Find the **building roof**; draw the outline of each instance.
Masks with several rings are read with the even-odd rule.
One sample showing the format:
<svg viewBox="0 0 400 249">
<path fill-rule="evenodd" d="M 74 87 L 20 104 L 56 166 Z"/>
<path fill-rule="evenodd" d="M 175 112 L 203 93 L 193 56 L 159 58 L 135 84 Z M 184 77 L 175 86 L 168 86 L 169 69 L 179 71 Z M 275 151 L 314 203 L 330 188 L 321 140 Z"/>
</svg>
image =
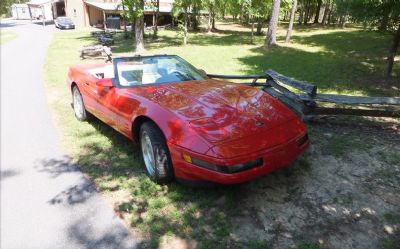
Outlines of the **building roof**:
<svg viewBox="0 0 400 249">
<path fill-rule="evenodd" d="M 26 3 L 29 5 L 42 5 L 53 1 L 51 0 L 32 0 Z"/>
<path fill-rule="evenodd" d="M 22 8 L 26 8 L 29 6 L 26 4 L 14 4 L 10 6 L 12 6 L 13 7 Z"/>
<path fill-rule="evenodd" d="M 122 11 L 123 9 L 122 4 L 118 3 L 106 2 L 98 2 L 88 1 L 84 1 L 85 3 L 100 9 L 106 11 Z"/>
<path fill-rule="evenodd" d="M 85 3 L 92 6 L 102 10 L 105 11 L 123 11 L 123 7 L 121 3 L 105 2 L 96 2 L 88 0 L 84 0 Z M 166 13 L 168 13 L 172 11 L 172 4 L 161 4 L 162 0 L 160 1 L 160 5 L 159 12 Z M 145 6 L 144 10 L 147 11 L 155 11 L 149 6 Z M 42 0 L 45 1 L 47 0 Z"/>
</svg>

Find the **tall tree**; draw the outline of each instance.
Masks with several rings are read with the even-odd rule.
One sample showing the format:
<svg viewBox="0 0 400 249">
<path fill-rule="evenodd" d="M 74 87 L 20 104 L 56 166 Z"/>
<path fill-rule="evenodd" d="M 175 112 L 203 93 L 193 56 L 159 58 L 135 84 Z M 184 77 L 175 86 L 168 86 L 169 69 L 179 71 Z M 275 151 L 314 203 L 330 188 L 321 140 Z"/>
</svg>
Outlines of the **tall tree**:
<svg viewBox="0 0 400 249">
<path fill-rule="evenodd" d="M 279 19 L 279 14 L 281 1 L 279 0 L 273 0 L 272 6 L 272 10 L 271 17 L 269 23 L 267 35 L 265 40 L 265 44 L 264 47 L 271 47 L 276 45 L 276 35 L 277 27 Z"/>
<path fill-rule="evenodd" d="M 353 20 L 364 23 L 364 27 L 375 28 L 381 28 L 385 26 L 387 30 L 393 33 L 393 38 L 389 47 L 389 48 L 384 74 L 389 77 L 392 72 L 394 63 L 394 59 L 398 51 L 400 40 L 400 0 L 383 0 L 379 1 L 359 0 L 354 0 L 349 3 L 343 1 L 345 0 L 336 0 L 339 2 L 336 4 L 338 9 L 342 9 L 344 4 L 350 15 Z"/>
<path fill-rule="evenodd" d="M 298 23 L 301 24 L 303 23 L 304 7 L 304 0 L 300 0 L 300 7 Z"/>
<path fill-rule="evenodd" d="M 322 0 L 317 0 L 317 6 L 314 22 L 315 24 L 319 23 L 320 12 L 321 10 L 322 4 Z"/>
<path fill-rule="evenodd" d="M 400 22 L 397 28 L 397 30 L 394 36 L 394 38 L 392 42 L 392 46 L 390 48 L 385 69 L 385 74 L 388 78 L 391 75 L 393 67 L 394 61 L 394 59 L 397 53 L 400 43 Z"/>
<path fill-rule="evenodd" d="M 122 1 L 123 7 L 123 15 L 132 25 L 132 31 L 134 35 L 133 36 L 135 39 L 135 51 L 138 53 L 142 53 L 144 50 L 144 41 L 143 37 L 144 29 L 144 0 L 124 0 Z"/>
<path fill-rule="evenodd" d="M 138 0 L 138 4 L 137 15 L 135 22 L 135 43 L 136 47 L 135 52 L 138 54 L 140 54 L 144 52 L 144 0 Z"/>
<path fill-rule="evenodd" d="M 325 4 L 323 16 L 321 24 L 322 23 L 324 26 L 326 23 L 330 7 L 330 1 L 332 0 L 327 0 Z"/>
<path fill-rule="evenodd" d="M 160 0 L 156 0 L 156 9 L 155 16 L 154 20 L 155 20 L 154 26 L 153 37 L 157 37 L 158 33 L 158 20 L 159 14 Z"/>
<path fill-rule="evenodd" d="M 183 14 L 183 25 L 181 22 L 179 25 L 181 28 L 183 32 L 183 44 L 186 45 L 188 41 L 188 23 L 189 9 L 192 4 L 192 0 L 175 0 L 173 4 L 173 15 L 178 18 L 179 18 L 180 15 Z"/>
<path fill-rule="evenodd" d="M 214 19 L 215 7 L 215 0 L 206 0 L 205 3 L 207 7 L 208 13 L 208 20 L 207 31 L 210 33 L 215 27 Z"/>
<path fill-rule="evenodd" d="M 309 15 L 311 6 L 310 7 L 311 3 L 310 4 L 311 0 L 305 0 L 305 12 L 303 17 L 304 19 L 303 21 L 304 25 L 308 24 Z"/>
<path fill-rule="evenodd" d="M 294 21 L 295 17 L 295 13 L 297 8 L 297 0 L 293 0 L 292 3 L 292 7 L 291 11 L 289 24 L 286 36 L 285 42 L 288 43 L 289 43 L 291 38 L 293 26 Z"/>
</svg>

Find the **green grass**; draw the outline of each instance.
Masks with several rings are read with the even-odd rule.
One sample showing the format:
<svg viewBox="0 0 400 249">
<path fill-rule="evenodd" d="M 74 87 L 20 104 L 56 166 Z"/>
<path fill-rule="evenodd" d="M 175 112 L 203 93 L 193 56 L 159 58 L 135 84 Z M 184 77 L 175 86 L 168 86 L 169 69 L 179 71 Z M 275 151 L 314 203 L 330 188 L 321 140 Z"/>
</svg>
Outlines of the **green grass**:
<svg viewBox="0 0 400 249">
<path fill-rule="evenodd" d="M 128 224 L 144 236 L 145 244 L 157 249 L 164 237 L 177 237 L 187 241 L 194 240 L 198 242 L 199 248 L 261 248 L 268 245 L 268 241 L 233 241 L 230 237 L 231 229 L 230 214 L 240 213 L 240 186 L 212 189 L 193 189 L 174 183 L 162 186 L 156 185 L 147 178 L 138 149 L 127 139 L 98 120 L 82 123 L 77 121 L 70 106 L 71 95 L 65 83 L 68 65 L 93 62 L 89 60 L 81 61 L 78 50 L 82 45 L 95 43 L 86 29 L 77 31 L 56 33 L 48 51 L 45 68 L 45 76 L 49 102 L 55 113 L 54 118 L 59 127 L 64 147 L 68 149 L 73 159 L 96 184 L 103 194 L 112 198 L 118 210 Z M 366 32 L 355 29 L 344 30 L 334 29 L 305 29 L 294 32 L 293 42 L 267 51 L 261 48 L 265 37 L 256 37 L 254 45 L 249 43 L 249 29 L 236 25 L 220 24 L 221 31 L 210 35 L 203 33 L 190 33 L 189 45 L 181 46 L 181 40 L 175 31 L 160 31 L 158 40 L 146 39 L 148 53 L 171 54 L 179 55 L 197 67 L 205 70 L 210 73 L 229 74 L 259 74 L 269 68 L 298 79 L 316 83 L 322 92 L 339 92 L 361 94 L 377 93 L 395 95 L 394 91 L 388 91 L 390 83 L 378 84 L 370 79 L 379 79 L 386 47 L 390 40 L 389 36 L 373 32 Z M 124 40 L 120 33 L 113 48 L 114 55 L 129 54 L 133 49 L 133 40 Z M 334 153 L 342 154 L 345 149 L 339 140 L 332 145 Z M 283 30 L 279 34 L 279 41 L 283 40 Z M 118 193 L 123 193 L 122 197 L 116 197 Z M 397 64 L 394 71 L 400 71 Z M 301 248 L 322 248 L 309 246 Z"/>
<path fill-rule="evenodd" d="M 15 32 L 11 31 L 6 31 L 2 29 L 1 28 L 0 35 L 0 44 L 2 45 L 11 41 L 15 39 L 16 37 L 17 39 L 17 34 Z"/>
<path fill-rule="evenodd" d="M 322 245 L 318 243 L 314 243 L 306 242 L 307 243 L 303 243 L 296 247 L 296 249 L 324 249 L 326 248 Z"/>
</svg>

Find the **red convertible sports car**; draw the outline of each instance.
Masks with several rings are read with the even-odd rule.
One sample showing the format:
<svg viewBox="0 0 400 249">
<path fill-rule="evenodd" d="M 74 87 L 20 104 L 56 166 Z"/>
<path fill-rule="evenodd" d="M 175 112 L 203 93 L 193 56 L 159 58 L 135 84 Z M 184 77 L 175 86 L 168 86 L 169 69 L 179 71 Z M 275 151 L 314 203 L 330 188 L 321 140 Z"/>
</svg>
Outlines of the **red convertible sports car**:
<svg viewBox="0 0 400 249">
<path fill-rule="evenodd" d="M 309 144 L 306 126 L 288 107 L 261 89 L 247 85 L 209 79 L 203 71 L 197 69 L 181 58 L 174 55 L 156 55 L 114 58 L 112 64 L 77 65 L 70 67 L 68 74 L 68 86 L 72 92 L 74 112 L 77 120 L 84 121 L 92 114 L 122 134 L 140 144 L 146 171 L 152 180 L 161 183 L 175 179 L 188 182 L 211 182 L 225 184 L 233 184 L 249 180 L 286 166 L 306 150 Z"/>
</svg>

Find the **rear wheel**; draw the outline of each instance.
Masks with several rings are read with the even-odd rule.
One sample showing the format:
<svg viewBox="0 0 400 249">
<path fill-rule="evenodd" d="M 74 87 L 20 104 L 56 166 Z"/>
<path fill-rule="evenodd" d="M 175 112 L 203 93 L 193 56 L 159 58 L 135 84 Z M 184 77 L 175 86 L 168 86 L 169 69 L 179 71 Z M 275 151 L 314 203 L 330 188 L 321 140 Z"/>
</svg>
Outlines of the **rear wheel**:
<svg viewBox="0 0 400 249">
<path fill-rule="evenodd" d="M 165 183 L 171 181 L 173 178 L 173 169 L 168 148 L 163 134 L 161 130 L 152 122 L 146 122 L 142 124 L 140 131 L 140 142 L 142 154 L 147 173 L 152 180 L 158 183 Z"/>
<path fill-rule="evenodd" d="M 75 115 L 76 118 L 80 121 L 86 121 L 88 118 L 88 114 L 85 108 L 82 96 L 78 88 L 79 87 L 74 86 L 72 90 L 73 103 L 73 107 Z"/>
</svg>

